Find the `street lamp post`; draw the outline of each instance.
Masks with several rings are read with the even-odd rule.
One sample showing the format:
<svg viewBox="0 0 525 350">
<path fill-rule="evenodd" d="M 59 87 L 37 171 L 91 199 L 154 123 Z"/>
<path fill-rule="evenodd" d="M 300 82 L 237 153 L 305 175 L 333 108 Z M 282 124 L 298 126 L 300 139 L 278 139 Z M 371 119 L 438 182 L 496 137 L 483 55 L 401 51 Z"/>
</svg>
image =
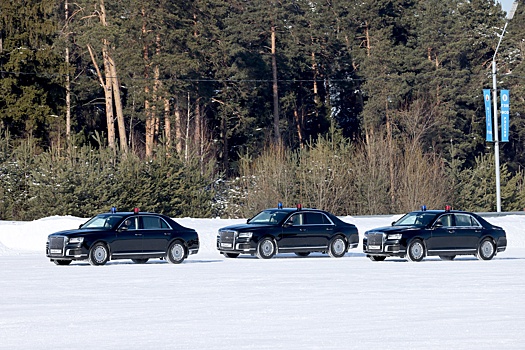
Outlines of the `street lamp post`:
<svg viewBox="0 0 525 350">
<path fill-rule="evenodd" d="M 508 23 L 513 17 L 516 11 L 518 4 L 518 0 L 514 1 L 510 10 L 507 15 L 506 21 L 501 35 L 494 54 L 492 62 L 493 97 L 494 129 L 494 138 L 495 166 L 496 186 L 497 208 L 497 212 L 501 212 L 501 202 L 500 179 L 500 171 L 499 148 L 499 139 L 497 99 L 497 83 L 496 74 L 497 70 L 496 65 L 496 56 L 500 45 L 506 30 Z"/>
</svg>

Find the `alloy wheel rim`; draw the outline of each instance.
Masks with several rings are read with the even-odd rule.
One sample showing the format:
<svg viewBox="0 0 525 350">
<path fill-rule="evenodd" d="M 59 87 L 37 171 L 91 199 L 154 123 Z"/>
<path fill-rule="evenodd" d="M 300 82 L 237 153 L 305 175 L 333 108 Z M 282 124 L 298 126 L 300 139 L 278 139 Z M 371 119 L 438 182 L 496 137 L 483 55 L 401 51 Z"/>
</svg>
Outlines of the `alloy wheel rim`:
<svg viewBox="0 0 525 350">
<path fill-rule="evenodd" d="M 106 257 L 106 250 L 102 247 L 100 246 L 95 249 L 94 256 L 95 260 L 99 263 L 103 262 Z"/>
<path fill-rule="evenodd" d="M 416 244 L 412 245 L 411 251 L 413 258 L 417 259 L 421 258 L 423 250 L 422 247 L 423 246 L 419 243 L 414 243 Z"/>
<path fill-rule="evenodd" d="M 175 244 L 172 249 L 171 252 L 172 255 L 175 260 L 178 261 L 182 258 L 183 254 L 183 249 L 181 245 L 179 244 Z"/>
<path fill-rule="evenodd" d="M 339 255 L 343 253 L 344 251 L 344 243 L 342 239 L 339 239 L 335 240 L 333 245 L 334 251 L 335 254 Z"/>
</svg>

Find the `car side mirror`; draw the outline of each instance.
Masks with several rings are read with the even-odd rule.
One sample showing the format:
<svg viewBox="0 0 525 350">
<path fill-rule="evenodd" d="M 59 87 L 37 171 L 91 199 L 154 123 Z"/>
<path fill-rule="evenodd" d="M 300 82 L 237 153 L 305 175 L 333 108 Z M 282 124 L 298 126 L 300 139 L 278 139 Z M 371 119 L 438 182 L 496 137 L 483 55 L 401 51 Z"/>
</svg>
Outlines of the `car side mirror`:
<svg viewBox="0 0 525 350">
<path fill-rule="evenodd" d="M 80 230 L 82 228 L 84 224 L 80 224 L 79 227 Z"/>
<path fill-rule="evenodd" d="M 443 227 L 443 224 L 441 223 L 436 223 L 434 226 L 434 228 L 439 228 Z"/>
<path fill-rule="evenodd" d="M 397 221 L 395 221 L 391 223 L 391 226 L 394 226 L 396 222 Z"/>
<path fill-rule="evenodd" d="M 126 226 L 122 226 L 116 231 L 120 232 L 129 230 L 128 229 L 128 227 Z"/>
<path fill-rule="evenodd" d="M 283 224 L 283 227 L 286 228 L 293 226 L 293 222 L 287 222 Z"/>
</svg>

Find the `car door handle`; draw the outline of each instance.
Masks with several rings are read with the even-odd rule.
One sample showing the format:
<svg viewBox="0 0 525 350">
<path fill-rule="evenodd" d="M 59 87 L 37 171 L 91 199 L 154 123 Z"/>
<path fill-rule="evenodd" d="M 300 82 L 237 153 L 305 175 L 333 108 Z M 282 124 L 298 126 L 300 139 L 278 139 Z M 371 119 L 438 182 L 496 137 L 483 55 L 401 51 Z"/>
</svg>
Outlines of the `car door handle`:
<svg viewBox="0 0 525 350">
<path fill-rule="evenodd" d="M 455 230 L 453 229 L 449 229 L 448 232 L 451 233 L 455 233 Z"/>
<path fill-rule="evenodd" d="M 164 234 L 165 236 L 169 236 L 171 234 L 169 232 L 165 232 Z"/>
<path fill-rule="evenodd" d="M 327 231 L 331 231 L 334 229 L 332 228 L 326 228 Z"/>
<path fill-rule="evenodd" d="M 302 228 L 300 229 L 298 230 L 302 232 L 306 231 L 306 228 Z"/>
<path fill-rule="evenodd" d="M 142 234 L 140 233 L 135 233 L 135 236 L 142 236 Z"/>
</svg>

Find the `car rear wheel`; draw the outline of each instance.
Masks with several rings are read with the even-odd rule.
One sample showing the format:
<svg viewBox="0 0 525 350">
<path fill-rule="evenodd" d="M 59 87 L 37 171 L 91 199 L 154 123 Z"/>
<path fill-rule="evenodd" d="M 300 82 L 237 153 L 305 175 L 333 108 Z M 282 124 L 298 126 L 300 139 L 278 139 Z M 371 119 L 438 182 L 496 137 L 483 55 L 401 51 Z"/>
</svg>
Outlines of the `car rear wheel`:
<svg viewBox="0 0 525 350">
<path fill-rule="evenodd" d="M 306 257 L 311 254 L 310 253 L 310 252 L 295 252 L 296 255 L 302 257 Z"/>
<path fill-rule="evenodd" d="M 345 240 L 340 236 L 336 236 L 331 242 L 329 246 L 329 250 L 328 252 L 330 256 L 335 258 L 339 258 L 345 255 L 347 248 L 347 246 Z"/>
<path fill-rule="evenodd" d="M 415 240 L 411 241 L 408 247 L 407 252 L 407 257 L 409 261 L 415 262 L 419 262 L 424 258 L 425 254 L 425 249 L 422 241 L 418 239 L 413 239 Z"/>
<path fill-rule="evenodd" d="M 480 244 L 477 250 L 477 254 L 476 255 L 478 259 L 483 260 L 491 260 L 495 255 L 496 251 L 495 246 L 492 240 L 488 238 L 485 238 Z"/>
<path fill-rule="evenodd" d="M 456 255 L 439 255 L 440 259 L 446 261 L 450 261 L 454 260 L 455 256 Z"/>
<path fill-rule="evenodd" d="M 99 242 L 92 246 L 89 252 L 88 260 L 91 265 L 96 266 L 100 266 L 106 264 L 109 259 L 109 250 L 107 246 L 103 243 Z"/>
<path fill-rule="evenodd" d="M 72 261 L 73 260 L 53 260 L 54 264 L 63 266 L 68 265 L 70 265 Z"/>
<path fill-rule="evenodd" d="M 166 256 L 166 260 L 170 263 L 175 264 L 179 264 L 184 261 L 184 260 L 186 256 L 186 251 L 184 246 L 182 242 L 178 241 L 176 241 L 171 244 L 169 248 Z"/>
<path fill-rule="evenodd" d="M 369 256 L 370 260 L 375 261 L 384 261 L 386 258 L 386 256 L 376 256 L 373 255 Z"/>
<path fill-rule="evenodd" d="M 236 258 L 241 254 L 239 253 L 224 253 L 225 256 L 229 258 Z"/>
<path fill-rule="evenodd" d="M 141 258 L 139 259 L 130 259 L 135 263 L 140 264 L 144 264 L 150 259 L 146 258 Z"/>
<path fill-rule="evenodd" d="M 261 259 L 269 259 L 273 257 L 275 255 L 276 251 L 276 247 L 274 241 L 270 238 L 265 238 L 260 241 L 259 241 L 256 252 L 257 257 Z"/>
</svg>

